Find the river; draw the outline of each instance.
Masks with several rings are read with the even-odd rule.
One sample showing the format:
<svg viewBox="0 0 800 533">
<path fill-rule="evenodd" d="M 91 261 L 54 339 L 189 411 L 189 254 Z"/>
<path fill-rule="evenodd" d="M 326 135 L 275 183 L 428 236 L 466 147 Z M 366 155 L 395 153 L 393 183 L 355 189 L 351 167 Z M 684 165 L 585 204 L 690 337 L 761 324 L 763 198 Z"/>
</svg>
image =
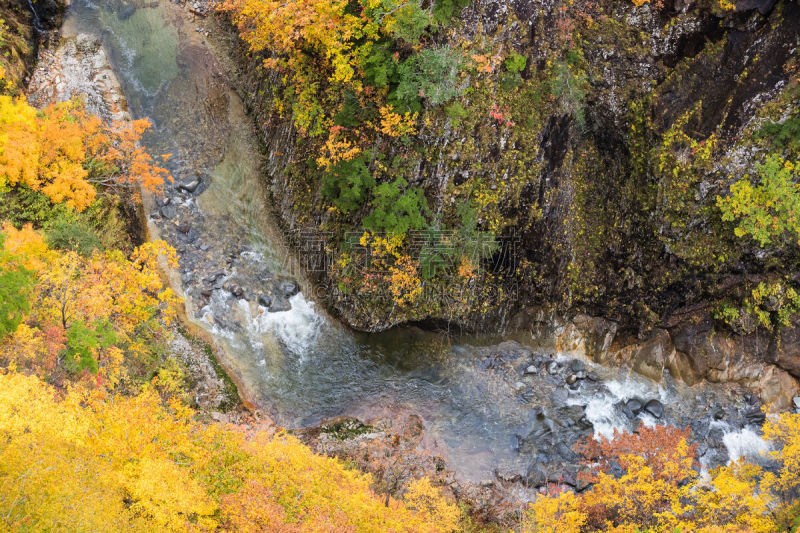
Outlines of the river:
<svg viewBox="0 0 800 533">
<path fill-rule="evenodd" d="M 178 248 L 181 265 L 177 282 L 185 297 L 188 316 L 215 336 L 226 368 L 234 375 L 243 395 L 285 427 L 306 427 L 341 414 L 366 418 L 414 413 L 423 419 L 426 438 L 444 457 L 460 479 L 478 482 L 494 478 L 497 472 L 517 472 L 523 479 L 534 465 L 550 462 L 558 468 L 575 460 L 567 449 L 578 436 L 594 432 L 610 435 L 615 428 L 628 429 L 639 420 L 650 425 L 658 420 L 650 414 L 626 415 L 620 403 L 632 398 L 661 401 L 667 410 L 660 421 L 693 427 L 697 439 L 710 440 L 703 455 L 710 464 L 757 451 L 763 445 L 745 415 L 756 408 L 733 388 L 707 385 L 691 388 L 668 381 L 661 385 L 625 371 L 572 361 L 576 354 L 555 353 L 552 337 L 522 333 L 500 337 L 452 336 L 404 326 L 377 335 L 353 332 L 326 314 L 274 221 L 264 189 L 258 142 L 241 100 L 230 87 L 225 51 L 203 27 L 203 21 L 168 1 L 136 2 L 73 0 L 63 34 L 90 33 L 102 39 L 135 117 L 149 117 L 154 125 L 143 141 L 152 154 L 172 154 L 166 162 L 176 182 L 149 208 L 151 230 Z M 281 295 L 283 308 L 259 297 L 260 293 Z M 570 373 L 583 376 L 570 387 L 564 380 Z M 712 420 L 713 408 L 724 414 Z"/>
</svg>

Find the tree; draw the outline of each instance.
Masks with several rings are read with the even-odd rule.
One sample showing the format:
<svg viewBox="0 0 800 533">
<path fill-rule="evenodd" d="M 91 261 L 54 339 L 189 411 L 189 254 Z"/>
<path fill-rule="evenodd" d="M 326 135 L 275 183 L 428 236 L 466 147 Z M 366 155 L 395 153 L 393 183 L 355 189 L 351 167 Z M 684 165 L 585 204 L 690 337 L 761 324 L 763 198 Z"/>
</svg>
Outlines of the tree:
<svg viewBox="0 0 800 533">
<path fill-rule="evenodd" d="M 736 222 L 735 233 L 737 237 L 749 236 L 762 247 L 787 236 L 800 244 L 800 185 L 794 182 L 800 175 L 800 170 L 796 165 L 777 156 L 770 154 L 763 163 L 756 166 L 759 182 L 755 186 L 747 176 L 739 180 L 731 186 L 729 195 L 725 197 L 717 196 L 717 205 L 721 212 L 723 221 Z"/>
</svg>

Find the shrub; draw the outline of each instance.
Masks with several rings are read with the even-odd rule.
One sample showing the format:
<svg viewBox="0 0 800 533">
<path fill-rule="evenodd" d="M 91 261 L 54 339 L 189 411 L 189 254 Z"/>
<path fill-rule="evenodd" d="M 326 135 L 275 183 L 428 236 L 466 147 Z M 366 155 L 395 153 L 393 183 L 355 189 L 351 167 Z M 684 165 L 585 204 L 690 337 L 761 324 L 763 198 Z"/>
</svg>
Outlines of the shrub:
<svg viewBox="0 0 800 533">
<path fill-rule="evenodd" d="M 511 73 L 521 73 L 525 69 L 527 62 L 527 58 L 519 54 L 513 53 L 506 58 L 504 63 L 507 71 Z"/>
<path fill-rule="evenodd" d="M 370 189 L 375 186 L 375 181 L 366 164 L 366 159 L 370 153 L 364 153 L 351 160 L 339 162 L 323 175 L 322 182 L 322 192 L 325 197 L 332 201 L 335 206 L 345 213 L 358 209 L 362 206 Z"/>
<path fill-rule="evenodd" d="M 91 227 L 87 223 L 73 215 L 66 213 L 51 222 L 45 230 L 46 242 L 52 248 L 64 250 L 74 250 L 84 256 L 90 255 L 93 250 L 102 248 L 100 240 Z"/>
<path fill-rule="evenodd" d="M 383 231 L 391 235 L 399 235 L 404 234 L 411 229 L 422 229 L 425 224 L 424 212 L 428 210 L 427 203 L 422 189 L 417 187 L 406 189 L 408 185 L 407 181 L 401 177 L 392 182 L 383 183 L 374 189 L 373 210 L 363 221 L 364 228 L 375 233 Z"/>
</svg>

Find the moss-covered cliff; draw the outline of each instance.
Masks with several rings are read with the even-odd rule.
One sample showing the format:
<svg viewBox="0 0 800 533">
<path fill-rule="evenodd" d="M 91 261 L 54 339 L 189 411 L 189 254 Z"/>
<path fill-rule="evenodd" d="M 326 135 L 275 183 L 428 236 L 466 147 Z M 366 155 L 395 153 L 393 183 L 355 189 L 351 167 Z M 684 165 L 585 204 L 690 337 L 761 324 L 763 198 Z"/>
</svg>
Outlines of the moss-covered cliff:
<svg viewBox="0 0 800 533">
<path fill-rule="evenodd" d="M 318 269 L 332 306 L 354 327 L 376 331 L 400 322 L 433 319 L 474 326 L 494 326 L 510 309 L 538 305 L 605 316 L 640 331 L 668 323 L 675 312 L 697 305 L 737 332 L 778 329 L 800 306 L 794 279 L 798 258 L 798 234 L 793 208 L 776 210 L 774 205 L 794 206 L 796 174 L 779 170 L 797 159 L 800 10 L 796 2 L 706 0 L 665 2 L 578 0 L 570 2 L 533 0 L 457 2 L 438 0 L 414 5 L 407 16 L 375 12 L 374 2 L 349 2 L 336 20 L 384 21 L 374 35 L 365 30 L 338 48 L 300 32 L 292 49 L 272 46 L 276 22 L 239 5 L 234 17 L 252 49 L 244 92 L 257 120 L 268 152 L 269 179 L 275 202 L 296 244 Z M 337 58 L 353 65 L 351 78 L 338 71 Z"/>
</svg>

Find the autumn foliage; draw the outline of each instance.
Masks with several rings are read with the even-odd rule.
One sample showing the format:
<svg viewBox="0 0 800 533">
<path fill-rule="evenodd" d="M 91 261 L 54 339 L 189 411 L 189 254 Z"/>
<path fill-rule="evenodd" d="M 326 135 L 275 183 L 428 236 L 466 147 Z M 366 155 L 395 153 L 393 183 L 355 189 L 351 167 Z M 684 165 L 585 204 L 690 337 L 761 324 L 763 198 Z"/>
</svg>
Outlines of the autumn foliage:
<svg viewBox="0 0 800 533">
<path fill-rule="evenodd" d="M 702 475 L 696 459 L 696 445 L 689 445 L 689 431 L 663 426 L 641 428 L 635 433 L 617 433 L 613 439 L 586 440 L 578 446 L 590 468 L 591 487 L 580 494 L 568 493 L 541 496 L 531 507 L 526 516 L 523 531 L 557 531 L 561 532 L 602 531 L 628 532 L 641 531 L 666 532 L 682 531 L 715 532 L 766 532 L 782 530 L 794 520 L 800 479 L 797 474 L 800 440 L 800 415 L 788 413 L 766 420 L 764 436 L 773 442 L 774 448 L 770 455 L 778 467 L 777 474 L 740 459 Z"/>
<path fill-rule="evenodd" d="M 54 104 L 43 110 L 34 109 L 25 100 L 0 95 L 0 187 L 21 185 L 43 193 L 55 203 L 64 203 L 77 211 L 83 211 L 94 201 L 99 187 L 118 191 L 126 190 L 136 195 L 138 185 L 152 192 L 160 189 L 169 176 L 166 170 L 156 165 L 138 143 L 142 133 L 149 127 L 149 121 L 141 120 L 130 123 L 116 123 L 106 126 L 98 117 L 87 114 L 81 101 Z"/>
</svg>

